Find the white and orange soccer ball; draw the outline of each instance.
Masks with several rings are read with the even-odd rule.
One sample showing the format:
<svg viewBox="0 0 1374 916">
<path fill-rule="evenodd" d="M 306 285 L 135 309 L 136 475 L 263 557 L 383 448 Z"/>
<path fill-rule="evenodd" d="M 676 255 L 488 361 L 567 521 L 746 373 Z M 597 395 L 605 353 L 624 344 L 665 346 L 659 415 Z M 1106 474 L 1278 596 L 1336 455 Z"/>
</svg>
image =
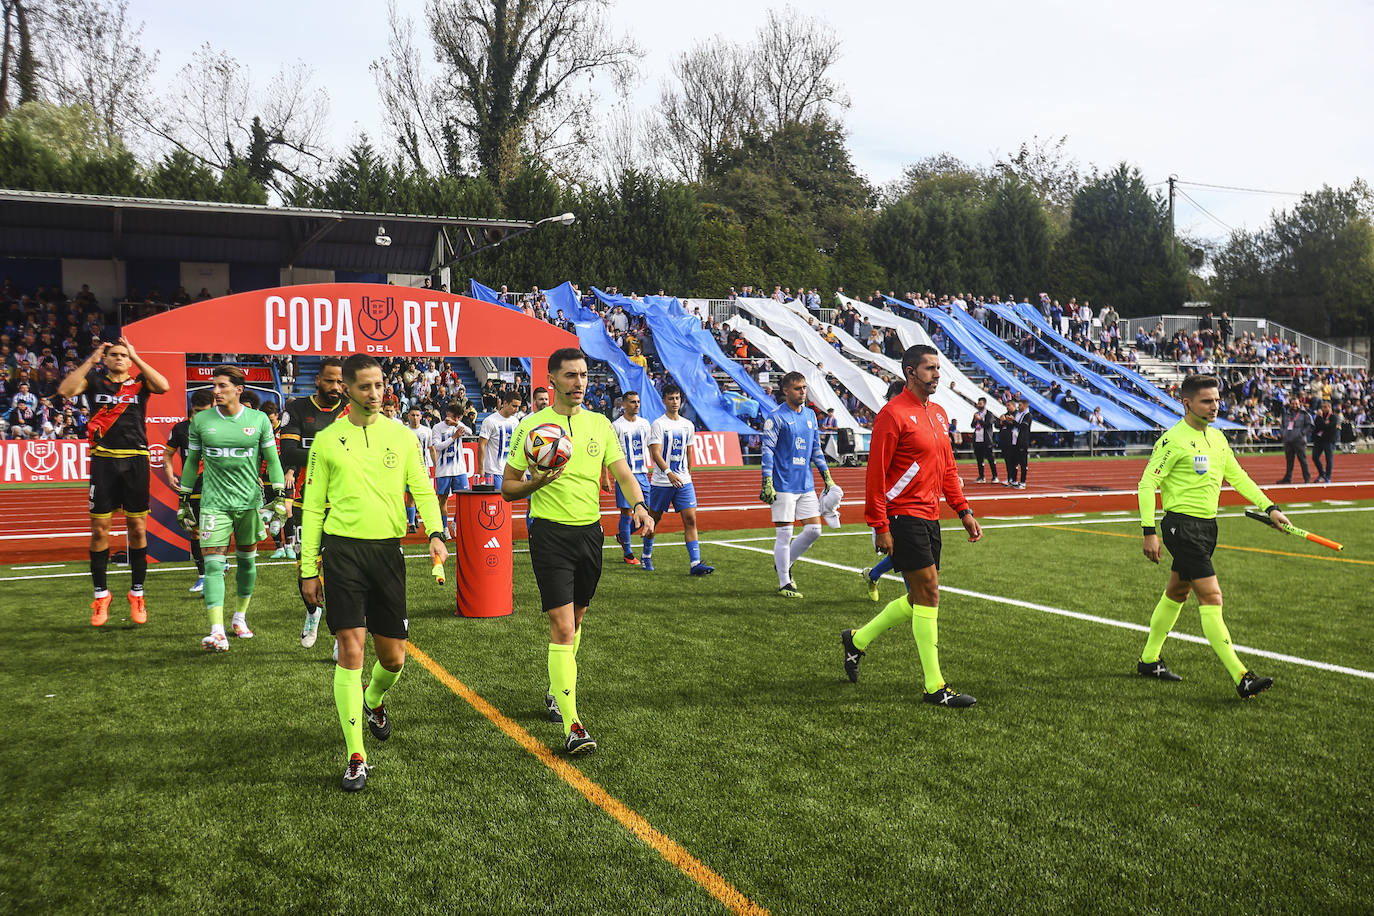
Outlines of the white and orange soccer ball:
<svg viewBox="0 0 1374 916">
<path fill-rule="evenodd" d="M 530 465 L 542 471 L 548 471 L 563 467 L 571 457 L 573 445 L 569 432 L 556 423 L 545 423 L 531 429 L 524 442 L 524 453 Z"/>
</svg>

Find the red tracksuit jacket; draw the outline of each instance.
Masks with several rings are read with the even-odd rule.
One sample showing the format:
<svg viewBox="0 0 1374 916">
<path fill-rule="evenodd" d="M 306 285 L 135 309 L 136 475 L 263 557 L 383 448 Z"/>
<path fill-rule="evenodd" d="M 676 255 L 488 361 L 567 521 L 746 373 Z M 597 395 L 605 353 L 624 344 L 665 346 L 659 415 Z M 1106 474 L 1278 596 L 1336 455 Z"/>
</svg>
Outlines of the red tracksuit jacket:
<svg viewBox="0 0 1374 916">
<path fill-rule="evenodd" d="M 941 494 L 956 513 L 967 507 L 948 434 L 948 419 L 943 409 L 932 400 L 923 404 L 905 388 L 880 411 L 873 425 L 866 478 L 865 522 L 877 532 L 887 531 L 890 516 L 911 516 L 933 520 L 938 519 Z"/>
</svg>

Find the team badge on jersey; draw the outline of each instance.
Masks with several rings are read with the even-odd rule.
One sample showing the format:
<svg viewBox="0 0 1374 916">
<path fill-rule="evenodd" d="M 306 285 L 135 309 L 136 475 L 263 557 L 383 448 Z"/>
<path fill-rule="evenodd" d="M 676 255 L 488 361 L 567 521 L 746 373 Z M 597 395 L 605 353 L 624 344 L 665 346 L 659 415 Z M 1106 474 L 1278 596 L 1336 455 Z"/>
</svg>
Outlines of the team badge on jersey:
<svg viewBox="0 0 1374 916">
<path fill-rule="evenodd" d="M 243 430 L 244 434 L 251 437 L 255 435 L 257 431 L 255 427 L 244 427 Z"/>
<path fill-rule="evenodd" d="M 1194 472 L 1200 476 L 1208 474 L 1209 464 L 1209 455 L 1193 455 Z"/>
</svg>

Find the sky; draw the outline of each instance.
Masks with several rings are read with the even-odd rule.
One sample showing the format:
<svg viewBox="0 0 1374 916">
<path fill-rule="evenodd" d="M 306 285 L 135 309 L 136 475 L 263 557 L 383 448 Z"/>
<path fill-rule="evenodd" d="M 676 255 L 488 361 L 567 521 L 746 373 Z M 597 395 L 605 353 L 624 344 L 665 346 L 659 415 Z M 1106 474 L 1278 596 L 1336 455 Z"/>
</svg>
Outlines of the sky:
<svg viewBox="0 0 1374 916">
<path fill-rule="evenodd" d="M 1181 185 L 1176 222 L 1180 232 L 1223 241 L 1232 229 L 1260 229 L 1274 210 L 1291 207 L 1300 192 L 1374 179 L 1374 56 L 1367 47 L 1374 30 L 1374 0 L 1311 0 L 1307 2 L 1167 0 L 1136 4 L 1083 0 L 986 0 L 977 4 L 889 0 L 791 0 L 794 10 L 823 19 L 842 42 L 842 57 L 833 74 L 852 102 L 842 114 L 854 163 L 875 186 L 897 179 L 906 164 L 946 151 L 972 164 L 988 165 L 1033 138 L 1067 137 L 1066 151 L 1086 170 L 1129 162 L 1154 186 L 1175 174 L 1181 181 L 1289 193 L 1263 194 Z M 264 85 L 284 62 L 305 61 L 330 97 L 330 145 L 338 152 L 364 130 L 375 142 L 386 140 L 370 63 L 387 52 L 384 4 L 359 0 L 237 0 L 230 16 L 203 16 L 172 0 L 130 0 L 131 17 L 145 22 L 144 46 L 160 52 L 157 84 L 168 84 L 198 46 L 208 41 L 248 66 L 255 82 Z M 629 34 L 644 52 L 631 98 L 637 108 L 650 109 L 676 55 L 714 36 L 746 41 L 762 21 L 769 4 L 722 0 L 612 0 L 606 18 L 613 32 Z M 399 8 L 420 22 L 425 0 L 397 0 Z"/>
</svg>

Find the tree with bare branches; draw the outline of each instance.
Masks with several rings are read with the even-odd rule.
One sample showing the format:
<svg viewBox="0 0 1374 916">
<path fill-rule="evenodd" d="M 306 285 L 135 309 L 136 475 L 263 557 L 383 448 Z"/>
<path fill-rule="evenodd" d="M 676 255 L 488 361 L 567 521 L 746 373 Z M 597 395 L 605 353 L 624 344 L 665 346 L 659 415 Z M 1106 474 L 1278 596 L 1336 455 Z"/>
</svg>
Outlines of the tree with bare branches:
<svg viewBox="0 0 1374 916">
<path fill-rule="evenodd" d="M 709 162 L 725 147 L 737 145 L 748 131 L 777 133 L 792 125 L 837 120 L 837 110 L 848 106 L 848 99 L 830 75 L 841 51 L 833 30 L 821 19 L 804 16 L 789 6 L 769 11 L 751 43 L 737 44 L 718 36 L 700 43 L 674 60 L 671 80 L 665 82 L 660 93 L 657 134 L 659 146 L 671 169 L 685 181 L 699 181 Z"/>
<path fill-rule="evenodd" d="M 48 98 L 62 105 L 86 105 L 97 114 L 101 140 L 110 148 L 137 130 L 136 119 L 149 100 L 149 83 L 156 66 L 157 52 L 149 53 L 139 44 L 144 24 L 130 21 L 127 0 L 51 0 L 43 7 L 36 32 L 41 32 L 44 65 L 37 70 L 38 80 Z"/>
<path fill-rule="evenodd" d="M 230 55 L 206 44 L 197 50 L 189 64 L 182 68 L 165 97 L 144 112 L 140 123 L 160 141 L 221 173 L 241 165 L 258 184 L 284 194 L 294 181 L 312 175 L 327 154 L 323 144 L 329 104 L 323 91 L 310 85 L 311 72 L 303 63 L 287 64 L 260 90 L 254 86 L 250 72 Z"/>
<path fill-rule="evenodd" d="M 16 104 L 21 105 L 38 99 L 37 82 L 38 65 L 34 49 L 34 26 L 28 0 L 1 0 L 0 8 L 3 18 L 3 37 L 0 41 L 0 118 L 8 113 Z M 17 91 L 17 100 L 11 100 Z"/>
<path fill-rule="evenodd" d="M 573 154 L 590 122 L 590 82 L 606 73 L 622 82 L 630 78 L 637 49 L 628 37 L 613 36 L 602 17 L 610 0 L 427 0 L 425 22 L 441 72 L 431 77 L 424 74 L 408 23 L 392 10 L 389 54 L 373 65 L 388 123 L 398 143 L 415 165 L 458 173 L 470 162 L 499 186 L 512 178 L 526 158 L 538 159 L 557 172 L 563 158 Z"/>
<path fill-rule="evenodd" d="M 791 124 L 802 123 L 816 116 L 831 114 L 834 108 L 848 108 L 849 101 L 839 84 L 828 75 L 840 57 L 840 43 L 833 29 L 821 19 L 802 15 L 789 5 L 780 10 L 768 9 L 765 22 L 758 31 L 753 55 L 759 101 L 759 114 L 764 124 L 776 130 Z"/>
</svg>

